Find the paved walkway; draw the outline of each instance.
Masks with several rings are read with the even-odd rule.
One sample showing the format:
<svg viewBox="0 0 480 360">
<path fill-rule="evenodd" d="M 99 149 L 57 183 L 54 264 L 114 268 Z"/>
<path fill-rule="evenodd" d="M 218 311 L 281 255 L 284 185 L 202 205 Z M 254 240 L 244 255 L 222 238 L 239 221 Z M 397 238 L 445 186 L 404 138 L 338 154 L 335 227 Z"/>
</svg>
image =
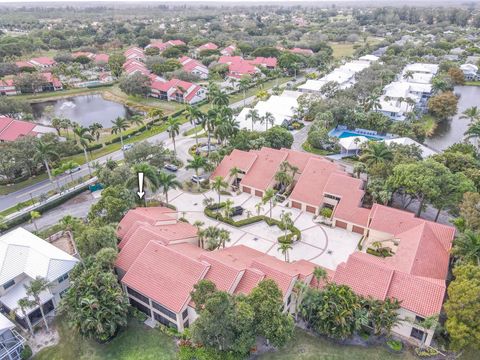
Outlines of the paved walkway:
<svg viewBox="0 0 480 360">
<path fill-rule="evenodd" d="M 301 240 L 293 244 L 293 248 L 289 253 L 290 261 L 304 259 L 333 270 L 342 262 L 346 261 L 349 255 L 354 252 L 360 239 L 360 235 L 336 228 L 332 228 L 315 223 L 312 215 L 301 211 L 280 205 L 276 205 L 272 210 L 272 218 L 279 219 L 282 212 L 290 212 L 295 225 L 302 233 Z M 264 222 L 247 225 L 240 228 L 234 227 L 205 216 L 203 201 L 208 198 L 217 199 L 218 195 L 212 191 L 208 191 L 202 194 L 193 194 L 178 190 L 172 190 L 169 194 L 170 203 L 176 206 L 179 213 L 187 219 L 192 224 L 196 221 L 204 222 L 204 227 L 212 226 L 229 230 L 231 241 L 225 246 L 244 245 L 284 260 L 284 256 L 278 249 L 278 237 L 285 233 L 276 226 L 270 226 Z M 245 193 L 232 196 L 221 195 L 221 201 L 228 199 L 232 200 L 235 206 L 241 205 L 245 210 L 243 215 L 235 218 L 237 220 L 258 214 L 255 206 L 261 199 Z M 269 215 L 269 208 L 266 204 L 260 212 L 264 215 Z"/>
</svg>

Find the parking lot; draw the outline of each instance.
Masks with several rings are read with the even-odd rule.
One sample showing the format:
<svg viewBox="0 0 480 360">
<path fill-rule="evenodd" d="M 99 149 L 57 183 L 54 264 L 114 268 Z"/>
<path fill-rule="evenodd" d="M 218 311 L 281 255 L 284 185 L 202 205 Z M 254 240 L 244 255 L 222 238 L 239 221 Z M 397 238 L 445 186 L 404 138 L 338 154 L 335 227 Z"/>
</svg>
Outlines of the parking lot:
<svg viewBox="0 0 480 360">
<path fill-rule="evenodd" d="M 339 228 L 333 228 L 315 223 L 312 214 L 305 213 L 297 209 L 288 208 L 283 204 L 277 204 L 272 210 L 272 218 L 279 219 L 282 211 L 290 212 L 295 225 L 302 233 L 301 240 L 292 244 L 293 249 L 289 253 L 290 261 L 305 259 L 334 271 L 341 262 L 345 262 L 349 255 L 354 252 L 361 236 Z M 264 222 L 257 223 L 237 228 L 206 217 L 203 212 L 204 208 L 203 201 L 209 197 L 218 202 L 218 194 L 211 190 L 201 194 L 193 194 L 178 190 L 172 190 L 169 194 L 170 203 L 175 205 L 180 215 L 185 217 L 191 223 L 202 221 L 207 226 L 215 226 L 226 229 L 230 232 L 231 241 L 225 246 L 244 245 L 250 247 L 283 260 L 284 256 L 278 249 L 277 239 L 284 232 L 275 226 L 270 226 Z M 233 218 L 237 220 L 250 216 L 257 215 L 256 206 L 262 199 L 245 193 L 237 195 L 230 196 L 222 195 L 220 201 L 232 200 L 235 206 L 241 206 L 245 209 L 243 215 Z M 269 205 L 265 204 L 260 214 L 269 215 Z"/>
</svg>

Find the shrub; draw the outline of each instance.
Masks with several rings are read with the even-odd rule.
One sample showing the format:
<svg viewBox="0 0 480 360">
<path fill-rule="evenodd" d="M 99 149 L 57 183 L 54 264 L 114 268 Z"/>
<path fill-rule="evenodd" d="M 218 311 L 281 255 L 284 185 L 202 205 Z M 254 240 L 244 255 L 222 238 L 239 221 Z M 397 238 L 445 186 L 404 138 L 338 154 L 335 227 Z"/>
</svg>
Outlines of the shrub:
<svg viewBox="0 0 480 360">
<path fill-rule="evenodd" d="M 397 340 L 388 340 L 386 344 L 392 350 L 396 352 L 400 352 L 402 350 L 403 346 L 402 342 Z"/>
<path fill-rule="evenodd" d="M 331 208 L 325 207 L 321 209 L 320 214 L 322 217 L 330 219 L 332 215 L 333 212 Z"/>
<path fill-rule="evenodd" d="M 438 353 L 438 351 L 432 348 L 416 348 L 415 351 L 416 355 L 420 357 L 429 357 L 436 356 Z"/>
<path fill-rule="evenodd" d="M 148 316 L 144 313 L 136 308 L 132 307 L 129 308 L 129 309 L 131 316 L 135 318 L 137 320 L 142 323 L 147 320 Z"/>
<path fill-rule="evenodd" d="M 21 352 L 20 356 L 22 360 L 26 360 L 31 358 L 33 354 L 33 353 L 29 345 L 27 343 L 27 346 L 26 344 Z"/>
</svg>

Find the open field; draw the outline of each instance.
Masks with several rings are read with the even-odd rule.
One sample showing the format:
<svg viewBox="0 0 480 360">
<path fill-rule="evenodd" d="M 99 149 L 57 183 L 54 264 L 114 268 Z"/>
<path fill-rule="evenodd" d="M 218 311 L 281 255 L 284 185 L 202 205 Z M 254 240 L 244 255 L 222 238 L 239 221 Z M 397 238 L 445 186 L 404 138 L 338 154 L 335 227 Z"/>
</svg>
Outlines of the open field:
<svg viewBox="0 0 480 360">
<path fill-rule="evenodd" d="M 355 43 L 347 42 L 329 42 L 329 44 L 333 50 L 333 58 L 338 59 L 345 57 L 352 56 L 355 51 L 355 45 L 363 45 L 363 39 Z M 368 37 L 366 42 L 372 45 L 377 44 L 383 40 L 382 38 Z"/>
<path fill-rule="evenodd" d="M 122 330 L 112 341 L 106 344 L 99 344 L 94 341 L 85 339 L 67 327 L 65 323 L 61 321 L 57 321 L 59 331 L 61 340 L 59 344 L 55 346 L 47 348 L 39 352 L 33 359 L 36 360 L 72 360 L 70 359 L 82 360 L 171 360 L 175 359 L 176 348 L 173 339 L 164 334 L 157 329 L 151 329 L 140 323 L 136 320 L 131 319 L 127 328 Z"/>
</svg>

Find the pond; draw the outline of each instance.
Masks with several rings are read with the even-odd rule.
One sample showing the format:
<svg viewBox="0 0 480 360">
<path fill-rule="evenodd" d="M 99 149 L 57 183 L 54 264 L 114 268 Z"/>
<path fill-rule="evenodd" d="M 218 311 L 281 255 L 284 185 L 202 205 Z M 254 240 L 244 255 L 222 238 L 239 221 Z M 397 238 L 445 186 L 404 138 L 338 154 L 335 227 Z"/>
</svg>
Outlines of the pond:
<svg viewBox="0 0 480 360">
<path fill-rule="evenodd" d="M 440 151 L 447 148 L 455 143 L 461 142 L 464 138 L 464 134 L 467 129 L 469 124 L 469 120 L 460 118 L 463 112 L 468 108 L 474 106 L 480 106 L 480 87 L 476 86 L 457 86 L 455 89 L 455 93 L 460 96 L 458 104 L 458 112 L 451 120 L 440 123 L 437 128 L 434 136 L 425 140 L 425 144 L 433 149 Z"/>
<path fill-rule="evenodd" d="M 101 124 L 105 128 L 110 128 L 112 124 L 111 121 L 119 117 L 123 117 L 128 118 L 136 113 L 122 104 L 103 99 L 101 95 L 97 94 L 95 95 L 84 95 L 56 100 L 37 103 L 32 104 L 33 116 L 39 122 L 47 125 L 51 123 L 51 119 L 57 117 L 62 117 L 78 123 L 83 126 L 86 127 L 96 122 Z"/>
</svg>

